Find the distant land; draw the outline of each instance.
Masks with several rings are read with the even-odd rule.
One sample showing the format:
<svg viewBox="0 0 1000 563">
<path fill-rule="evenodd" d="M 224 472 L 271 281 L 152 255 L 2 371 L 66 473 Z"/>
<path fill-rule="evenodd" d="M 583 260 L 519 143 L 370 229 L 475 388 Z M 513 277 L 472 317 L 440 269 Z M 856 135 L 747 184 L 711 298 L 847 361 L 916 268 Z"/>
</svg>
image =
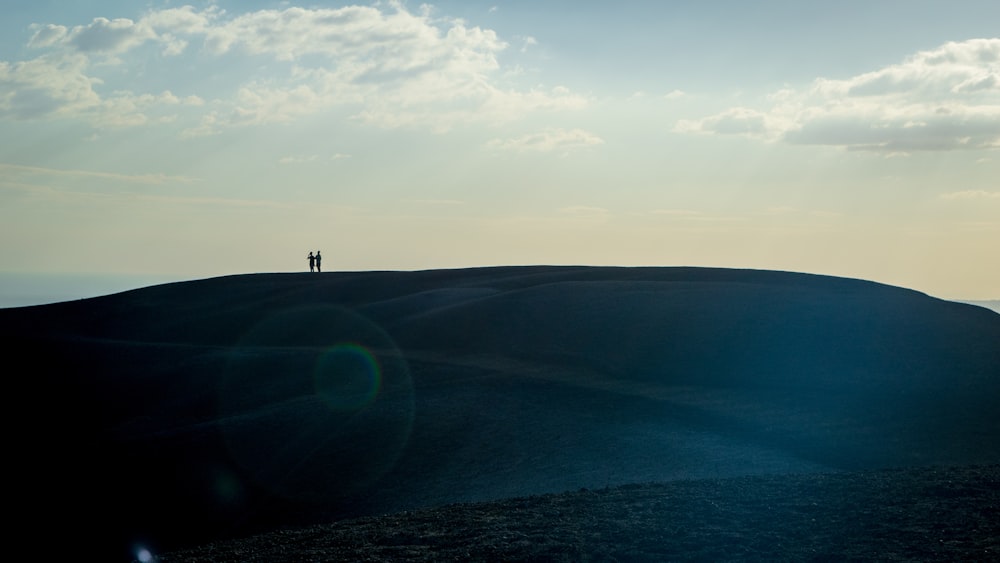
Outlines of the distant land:
<svg viewBox="0 0 1000 563">
<path fill-rule="evenodd" d="M 0 272 L 0 308 L 30 306 L 97 297 L 159 284 L 180 281 L 184 279 L 177 276 L 132 274 L 60 274 Z"/>
<path fill-rule="evenodd" d="M 483 518 L 523 523 L 529 505 L 537 523 L 560 522 L 565 500 L 583 511 L 606 507 L 613 539 L 629 536 L 628 506 L 650 515 L 673 493 L 659 488 L 586 500 L 586 492 L 647 483 L 694 483 L 698 490 L 731 490 L 733 497 L 692 496 L 706 524 L 761 519 L 777 537 L 811 538 L 802 552 L 868 558 L 871 552 L 828 551 L 857 535 L 856 522 L 874 522 L 864 499 L 892 490 L 915 495 L 894 506 L 899 530 L 954 530 L 964 550 L 947 552 L 955 559 L 996 546 L 995 526 L 977 527 L 978 520 L 995 518 L 996 465 L 1000 463 L 1000 315 L 978 306 L 933 298 L 917 291 L 856 279 L 762 270 L 668 267 L 514 266 L 423 271 L 244 274 L 156 285 L 93 298 L 0 310 L 0 331 L 10 372 L 5 380 L 13 403 L 8 471 L 18 490 L 11 507 L 22 527 L 58 531 L 60 546 L 104 560 L 138 558 L 300 527 L 402 514 L 467 503 L 492 503 Z M 405 536 L 379 536 L 383 555 L 402 545 L 434 561 L 433 541 L 477 541 L 445 535 L 449 517 L 421 533 L 418 516 Z M 764 501 L 796 515 L 823 501 L 836 517 L 791 530 L 769 517 Z M 727 558 L 709 535 L 656 552 L 682 559 L 706 552 Z M 884 531 L 906 555 L 923 558 L 927 534 Z M 669 522 L 637 516 L 644 537 L 681 538 Z M 920 508 L 920 527 L 901 516 L 927 504 L 968 506 L 974 512 L 960 517 Z M 569 547 L 517 552 L 544 557 L 587 558 L 568 531 Z M 310 558 L 287 533 L 271 536 L 291 561 Z M 15 545 L 39 554 L 36 535 L 13 530 Z M 570 492 L 585 495 L 543 502 L 506 500 Z M 239 543 L 224 555 L 204 561 L 241 560 Z M 718 521 L 715 509 L 746 516 Z M 759 554 L 790 558 L 770 545 Z"/>
</svg>

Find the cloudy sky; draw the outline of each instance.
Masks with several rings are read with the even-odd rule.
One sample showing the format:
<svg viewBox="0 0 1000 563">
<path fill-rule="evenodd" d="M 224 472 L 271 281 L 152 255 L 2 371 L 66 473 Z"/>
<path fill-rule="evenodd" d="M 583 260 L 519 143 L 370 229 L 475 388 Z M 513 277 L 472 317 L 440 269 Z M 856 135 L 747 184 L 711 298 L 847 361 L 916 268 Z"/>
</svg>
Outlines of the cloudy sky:
<svg viewBox="0 0 1000 563">
<path fill-rule="evenodd" d="M 791 270 L 863 278 L 957 299 L 1000 299 L 1000 1 L 628 1 L 613 3 L 517 0 L 410 2 L 136 1 L 36 1 L 5 4 L 0 32 L 0 271 L 28 273 L 156 274 L 181 278 L 307 269 L 306 253 L 322 249 L 327 270 L 417 269 L 515 264 L 688 265 Z"/>
</svg>

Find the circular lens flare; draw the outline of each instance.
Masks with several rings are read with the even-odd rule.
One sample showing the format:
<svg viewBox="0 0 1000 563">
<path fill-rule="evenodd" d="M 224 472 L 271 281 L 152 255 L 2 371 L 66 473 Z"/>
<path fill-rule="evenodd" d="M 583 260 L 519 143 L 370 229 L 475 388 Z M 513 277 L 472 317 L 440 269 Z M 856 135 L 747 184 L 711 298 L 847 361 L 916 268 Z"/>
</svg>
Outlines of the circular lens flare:
<svg viewBox="0 0 1000 563">
<path fill-rule="evenodd" d="M 375 485 L 395 466 L 409 439 L 415 415 L 414 389 L 407 360 L 388 333 L 368 318 L 352 310 L 333 305 L 308 305 L 282 308 L 269 312 L 243 332 L 225 352 L 226 364 L 218 388 L 218 424 L 230 460 L 239 466 L 249 482 L 280 498 L 335 508 L 348 505 Z"/>
<path fill-rule="evenodd" d="M 331 409 L 342 412 L 362 410 L 373 403 L 381 387 L 381 368 L 372 353 L 362 346 L 354 343 L 341 343 L 328 348 L 319 355 L 314 371 L 314 383 L 316 392 Z"/>
</svg>

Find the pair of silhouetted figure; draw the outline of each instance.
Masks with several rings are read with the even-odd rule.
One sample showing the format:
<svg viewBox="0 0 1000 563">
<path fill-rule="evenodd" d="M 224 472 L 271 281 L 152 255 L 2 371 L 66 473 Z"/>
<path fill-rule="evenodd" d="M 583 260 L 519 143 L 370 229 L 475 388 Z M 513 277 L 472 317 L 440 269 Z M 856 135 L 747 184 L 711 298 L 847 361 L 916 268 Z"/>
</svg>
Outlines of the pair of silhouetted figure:
<svg viewBox="0 0 1000 563">
<path fill-rule="evenodd" d="M 310 270 L 311 271 L 321 272 L 321 256 L 320 251 L 316 251 L 315 255 L 311 252 L 309 253 L 308 258 Z"/>
</svg>

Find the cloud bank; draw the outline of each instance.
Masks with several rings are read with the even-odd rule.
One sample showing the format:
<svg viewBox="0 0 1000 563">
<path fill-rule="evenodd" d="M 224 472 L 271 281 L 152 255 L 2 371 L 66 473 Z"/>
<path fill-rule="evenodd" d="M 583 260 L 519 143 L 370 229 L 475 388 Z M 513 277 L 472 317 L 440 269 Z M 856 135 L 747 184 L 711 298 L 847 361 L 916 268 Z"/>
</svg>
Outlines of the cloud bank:
<svg viewBox="0 0 1000 563">
<path fill-rule="evenodd" d="M 1000 38 L 951 42 L 934 49 L 917 53 L 901 63 L 842 80 L 821 78 L 802 91 L 790 89 L 773 93 L 769 98 L 773 105 L 767 109 L 735 107 L 705 118 L 679 121 L 674 129 L 679 132 L 725 135 L 743 135 L 769 141 L 793 144 L 839 146 L 847 149 L 890 153 L 971 149 L 1000 149 Z"/>
<path fill-rule="evenodd" d="M 562 88 L 524 90 L 502 84 L 499 55 L 509 46 L 491 30 L 467 25 L 463 20 L 432 16 L 429 6 L 412 13 L 399 1 L 366 6 L 348 6 L 334 9 L 293 7 L 231 15 L 216 6 L 201 10 L 190 7 L 151 10 L 138 20 L 97 18 L 85 25 L 71 27 L 55 24 L 35 25 L 28 45 L 40 55 L 25 61 L 0 61 L 0 119 L 26 120 L 62 118 L 85 120 L 100 128 L 143 125 L 157 119 L 172 120 L 179 105 L 203 108 L 199 124 L 188 129 L 186 135 L 214 134 L 228 127 L 296 120 L 334 108 L 348 107 L 356 120 L 383 127 L 417 126 L 441 131 L 468 122 L 505 123 L 535 111 L 581 108 L 587 101 Z M 169 68 L 180 57 L 192 68 L 226 61 L 231 69 L 265 65 L 277 71 L 263 78 L 250 72 L 225 76 L 231 81 L 228 92 L 212 96 L 195 90 L 182 98 L 169 92 L 141 93 L 107 87 L 107 78 L 123 68 L 141 65 L 150 72 Z M 178 75 L 177 82 L 196 88 Z"/>
</svg>

